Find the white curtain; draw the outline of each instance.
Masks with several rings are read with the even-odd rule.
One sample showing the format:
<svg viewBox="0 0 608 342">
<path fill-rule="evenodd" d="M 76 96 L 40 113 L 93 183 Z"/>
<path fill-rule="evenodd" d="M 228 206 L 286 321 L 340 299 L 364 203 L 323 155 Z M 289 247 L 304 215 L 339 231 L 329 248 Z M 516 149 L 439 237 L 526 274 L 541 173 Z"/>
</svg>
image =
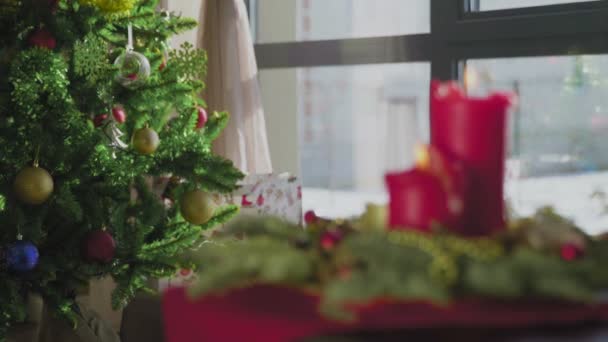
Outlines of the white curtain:
<svg viewBox="0 0 608 342">
<path fill-rule="evenodd" d="M 246 7 L 243 0 L 202 0 L 197 45 L 208 52 L 208 66 L 207 85 L 204 97 L 211 111 L 228 111 L 231 115 L 229 124 L 222 135 L 217 139 L 214 145 L 215 152 L 233 161 L 236 167 L 249 174 L 271 173 L 272 169 L 264 115 L 257 76 L 258 71 Z"/>
</svg>

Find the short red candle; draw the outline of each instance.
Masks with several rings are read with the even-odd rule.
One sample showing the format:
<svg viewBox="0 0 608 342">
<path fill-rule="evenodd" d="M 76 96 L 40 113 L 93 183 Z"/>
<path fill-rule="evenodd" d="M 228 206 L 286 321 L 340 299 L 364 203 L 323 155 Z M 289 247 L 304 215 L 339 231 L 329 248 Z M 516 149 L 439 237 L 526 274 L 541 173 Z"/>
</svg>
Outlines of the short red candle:
<svg viewBox="0 0 608 342">
<path fill-rule="evenodd" d="M 470 190 L 465 196 L 464 221 L 467 235 L 486 235 L 505 229 L 505 218 L 503 188 L 505 161 L 507 112 L 512 98 L 505 94 L 495 94 L 485 98 L 474 98 L 466 97 L 454 83 L 445 83 L 433 82 L 431 89 L 431 144 L 463 162 L 470 173 Z"/>
<path fill-rule="evenodd" d="M 448 196 L 439 178 L 429 172 L 418 168 L 412 170 L 400 173 L 390 173 L 385 176 L 390 198 L 389 205 L 389 226 L 393 229 L 414 229 L 422 231 L 430 231 L 433 224 L 448 225 L 451 220 L 451 216 L 448 206 Z"/>
</svg>

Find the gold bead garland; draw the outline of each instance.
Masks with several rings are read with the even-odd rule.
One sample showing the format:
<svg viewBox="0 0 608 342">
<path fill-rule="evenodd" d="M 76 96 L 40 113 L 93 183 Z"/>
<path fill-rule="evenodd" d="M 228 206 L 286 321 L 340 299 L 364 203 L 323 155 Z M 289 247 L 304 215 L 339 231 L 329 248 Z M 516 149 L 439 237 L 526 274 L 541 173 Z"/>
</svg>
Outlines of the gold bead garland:
<svg viewBox="0 0 608 342">
<path fill-rule="evenodd" d="M 458 272 L 457 266 L 454 259 L 449 254 L 445 252 L 437 242 L 421 233 L 411 232 L 403 232 L 393 231 L 388 234 L 388 238 L 389 242 L 402 246 L 418 248 L 432 256 L 432 261 L 428 271 L 431 278 L 446 286 L 453 284 L 457 280 Z"/>
<path fill-rule="evenodd" d="M 459 272 L 456 259 L 461 256 L 466 256 L 473 259 L 485 262 L 493 260 L 504 254 L 504 248 L 498 241 L 488 238 L 481 238 L 469 239 L 446 235 L 430 235 L 412 231 L 393 231 L 388 233 L 388 240 L 392 243 L 403 246 L 417 248 L 427 253 L 432 257 L 432 261 L 428 271 L 431 278 L 446 286 L 454 284 L 457 280 Z"/>
<path fill-rule="evenodd" d="M 504 249 L 502 245 L 494 239 L 486 238 L 473 238 L 467 239 L 454 236 L 444 235 L 440 235 L 436 237 L 441 245 L 451 253 L 457 256 L 464 255 L 473 259 L 486 262 L 491 261 L 503 255 L 504 255 Z"/>
</svg>

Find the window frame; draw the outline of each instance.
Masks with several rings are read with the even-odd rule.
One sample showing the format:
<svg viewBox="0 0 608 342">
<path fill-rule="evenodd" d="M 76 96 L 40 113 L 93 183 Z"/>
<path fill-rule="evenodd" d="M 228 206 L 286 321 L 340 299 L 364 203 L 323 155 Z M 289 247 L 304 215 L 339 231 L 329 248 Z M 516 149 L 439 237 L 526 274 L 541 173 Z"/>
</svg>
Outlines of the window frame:
<svg viewBox="0 0 608 342">
<path fill-rule="evenodd" d="M 478 12 L 480 0 L 430 0 L 430 33 L 363 38 L 356 38 L 310 41 L 267 43 L 255 43 L 255 51 L 259 69 L 269 71 L 273 69 L 396 63 L 425 62 L 430 64 L 430 79 L 449 80 L 462 80 L 467 60 L 473 59 L 592 54 L 608 54 L 608 0 Z M 298 144 L 287 146 L 281 142 L 280 153 L 273 155 L 275 167 L 279 165 L 278 170 L 300 173 Z M 274 127 L 282 132 L 273 137 L 278 141 L 297 136 L 297 124 L 291 125 L 296 112 L 276 112 L 271 112 L 273 116 L 267 122 L 273 122 Z M 251 16 L 255 16 L 257 0 L 246 0 Z M 252 19 L 252 31 L 255 37 L 257 23 Z M 269 140 L 276 134 L 269 129 Z"/>
<path fill-rule="evenodd" d="M 430 0 L 430 33 L 364 38 L 353 38 L 329 40 L 272 43 L 255 43 L 255 51 L 259 69 L 369 64 L 416 62 L 429 62 L 431 66 L 431 79 L 456 80 L 460 79 L 463 63 L 468 59 L 590 54 L 608 53 L 608 0 L 477 12 L 480 0 Z M 258 0 L 245 0 L 251 13 L 255 13 Z M 253 19 L 252 30 L 255 34 L 257 25 Z"/>
</svg>

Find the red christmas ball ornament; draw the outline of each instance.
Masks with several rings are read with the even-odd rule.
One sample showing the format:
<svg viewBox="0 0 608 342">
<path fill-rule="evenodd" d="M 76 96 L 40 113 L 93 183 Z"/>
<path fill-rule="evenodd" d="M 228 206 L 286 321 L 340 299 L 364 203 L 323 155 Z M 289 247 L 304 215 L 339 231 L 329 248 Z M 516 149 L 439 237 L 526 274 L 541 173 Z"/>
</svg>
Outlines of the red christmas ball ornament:
<svg viewBox="0 0 608 342">
<path fill-rule="evenodd" d="M 126 113 L 123 107 L 114 107 L 112 110 L 112 114 L 116 122 L 117 122 L 120 124 L 124 123 L 126 120 Z"/>
<path fill-rule="evenodd" d="M 89 233 L 84 240 L 83 251 L 84 256 L 88 261 L 93 262 L 108 263 L 112 261 L 115 255 L 116 245 L 115 241 L 110 233 L 104 230 L 96 230 Z"/>
<path fill-rule="evenodd" d="M 93 118 L 93 122 L 95 127 L 101 127 L 106 120 L 107 120 L 108 116 L 107 114 L 101 114 L 97 115 Z"/>
<path fill-rule="evenodd" d="M 198 108 L 197 106 L 197 112 L 198 116 L 196 126 L 196 130 L 202 129 L 206 124 L 208 120 L 208 115 L 206 111 L 203 107 L 199 106 Z"/>
<path fill-rule="evenodd" d="M 342 241 L 344 237 L 344 233 L 338 230 L 328 230 L 321 235 L 320 240 L 320 245 L 324 250 L 329 251 L 333 249 Z"/>
<path fill-rule="evenodd" d="M 30 35 L 28 39 L 29 45 L 32 46 L 49 49 L 53 50 L 56 46 L 56 40 L 48 29 L 44 28 L 39 28 Z"/>
<path fill-rule="evenodd" d="M 304 220 L 306 224 L 314 224 L 318 219 L 317 215 L 316 214 L 313 210 L 310 210 L 306 212 L 304 216 Z"/>
<path fill-rule="evenodd" d="M 573 261 L 578 259 L 584 256 L 584 249 L 579 246 L 575 244 L 570 243 L 566 243 L 560 247 L 560 254 L 562 259 L 566 261 Z"/>
</svg>

